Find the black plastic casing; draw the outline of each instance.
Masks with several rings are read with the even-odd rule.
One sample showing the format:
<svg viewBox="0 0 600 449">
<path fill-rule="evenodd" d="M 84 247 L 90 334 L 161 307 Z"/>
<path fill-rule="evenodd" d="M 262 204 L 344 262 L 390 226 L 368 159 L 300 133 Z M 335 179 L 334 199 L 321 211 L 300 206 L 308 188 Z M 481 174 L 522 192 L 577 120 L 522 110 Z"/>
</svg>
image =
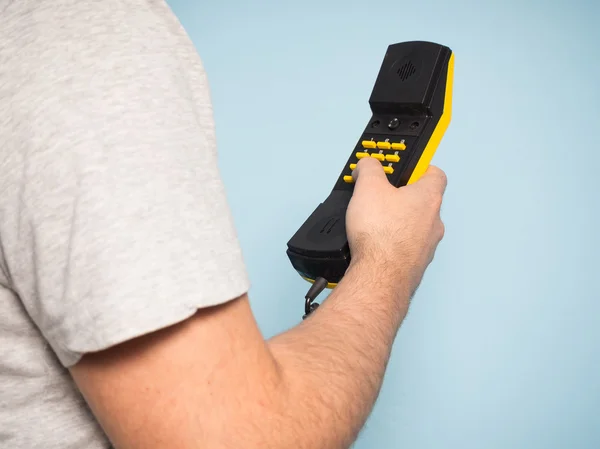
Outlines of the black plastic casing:
<svg viewBox="0 0 600 449">
<path fill-rule="evenodd" d="M 449 60 L 452 53 L 448 47 L 434 43 L 421 41 L 414 41 L 389 45 L 369 100 L 372 115 L 330 194 L 315 210 L 287 243 L 287 254 L 294 268 L 301 276 L 310 281 L 322 276 L 331 284 L 339 283 L 351 262 L 351 257 L 345 226 L 346 211 L 353 192 L 354 184 L 345 182 L 343 177 L 351 174 L 350 164 L 359 162 L 355 153 L 364 151 L 361 142 L 365 140 L 390 141 L 404 140 L 407 149 L 402 152 L 401 162 L 395 164 L 394 173 L 387 176 L 392 185 L 399 187 L 407 184 L 443 112 L 445 91 Z"/>
</svg>

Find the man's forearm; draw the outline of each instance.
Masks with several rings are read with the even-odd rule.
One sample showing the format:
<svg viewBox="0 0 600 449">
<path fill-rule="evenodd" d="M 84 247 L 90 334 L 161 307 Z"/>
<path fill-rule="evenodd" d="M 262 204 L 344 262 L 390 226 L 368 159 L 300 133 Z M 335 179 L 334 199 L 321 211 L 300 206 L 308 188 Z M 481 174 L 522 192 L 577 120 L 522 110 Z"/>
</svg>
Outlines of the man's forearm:
<svg viewBox="0 0 600 449">
<path fill-rule="evenodd" d="M 198 448 L 346 449 L 352 444 L 371 410 L 379 391 L 395 335 L 408 307 L 408 283 L 398 278 L 387 284 L 390 277 L 355 266 L 311 317 L 294 328 L 265 342 L 252 316 L 247 295 L 217 307 L 203 310 L 181 324 L 139 338 L 102 352 L 88 355 L 70 371 L 94 414 L 115 447 L 131 449 L 164 447 Z"/>
<path fill-rule="evenodd" d="M 287 390 L 286 396 L 297 420 L 296 426 L 307 432 L 302 442 L 313 448 L 330 448 L 347 447 L 354 441 L 372 409 L 380 389 L 394 339 L 408 307 L 410 292 L 406 284 L 394 279 L 381 283 L 381 277 L 357 266 L 350 269 L 340 284 L 309 319 L 292 329 L 271 339 L 268 344 L 280 369 L 284 385 Z"/>
</svg>

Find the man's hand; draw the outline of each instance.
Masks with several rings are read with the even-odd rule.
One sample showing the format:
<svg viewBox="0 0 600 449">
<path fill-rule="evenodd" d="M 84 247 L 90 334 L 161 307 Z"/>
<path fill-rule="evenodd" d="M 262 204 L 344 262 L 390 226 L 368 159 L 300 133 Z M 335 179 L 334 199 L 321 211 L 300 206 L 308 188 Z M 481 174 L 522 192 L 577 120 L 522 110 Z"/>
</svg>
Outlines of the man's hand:
<svg viewBox="0 0 600 449">
<path fill-rule="evenodd" d="M 409 301 L 434 253 L 443 233 L 439 212 L 446 181 L 443 172 L 433 167 L 415 184 L 397 189 L 390 185 L 377 161 L 365 158 L 357 165 L 355 190 L 347 215 L 347 228 L 353 259 L 345 276 L 332 293 L 310 317 L 294 328 L 267 341 L 263 339 L 254 320 L 247 296 L 235 299 L 224 305 L 200 311 L 185 322 L 95 354 L 89 354 L 71 370 L 73 377 L 116 449 L 197 449 L 201 448 L 340 449 L 350 447 L 364 424 L 378 395 L 394 339 L 407 310 Z"/>
<path fill-rule="evenodd" d="M 348 209 L 346 223 L 353 264 L 374 266 L 381 275 L 394 279 L 405 288 L 413 292 L 419 284 L 426 268 L 433 258 L 436 249 L 444 234 L 444 226 L 440 217 L 440 208 L 447 181 L 444 172 L 434 166 L 430 166 L 428 170 L 417 183 L 399 189 L 392 186 L 383 171 L 380 162 L 372 158 L 365 158 L 360 160 L 353 174 L 356 180 L 355 190 Z"/>
</svg>

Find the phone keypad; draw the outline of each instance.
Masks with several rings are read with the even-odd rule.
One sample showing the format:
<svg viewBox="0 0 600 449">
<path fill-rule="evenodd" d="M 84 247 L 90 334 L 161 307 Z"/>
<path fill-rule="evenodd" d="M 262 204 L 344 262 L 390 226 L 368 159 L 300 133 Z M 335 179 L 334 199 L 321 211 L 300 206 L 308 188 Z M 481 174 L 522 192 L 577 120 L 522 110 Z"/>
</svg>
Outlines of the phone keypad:
<svg viewBox="0 0 600 449">
<path fill-rule="evenodd" d="M 384 141 L 366 140 L 361 141 L 362 151 L 355 152 L 355 157 L 359 160 L 366 157 L 372 157 L 382 162 L 383 169 L 386 174 L 390 175 L 394 173 L 395 168 L 393 164 L 400 162 L 401 158 L 400 153 L 408 148 L 403 138 L 400 142 L 390 142 L 388 138 Z M 347 175 L 343 177 L 344 182 L 349 183 L 353 183 L 354 181 L 353 176 Z M 351 171 L 355 169 L 357 164 L 352 162 L 349 167 Z"/>
</svg>

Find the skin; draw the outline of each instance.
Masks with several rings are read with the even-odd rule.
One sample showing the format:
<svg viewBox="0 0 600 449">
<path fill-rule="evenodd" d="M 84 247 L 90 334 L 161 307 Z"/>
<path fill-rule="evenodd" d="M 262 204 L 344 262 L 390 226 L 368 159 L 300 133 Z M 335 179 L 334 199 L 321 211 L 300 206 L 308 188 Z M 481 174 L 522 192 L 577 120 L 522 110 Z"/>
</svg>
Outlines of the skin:
<svg viewBox="0 0 600 449">
<path fill-rule="evenodd" d="M 246 294 L 223 305 L 202 310 L 185 322 L 98 353 L 88 354 L 71 369 L 71 374 L 116 449 L 194 449 L 198 448 L 265 449 L 347 449 L 356 439 L 378 396 L 394 339 L 408 309 L 410 301 L 445 232 L 439 213 L 447 179 L 441 170 L 432 166 L 417 183 L 397 189 L 390 185 L 377 160 L 367 158 L 360 160 L 354 173 L 356 186 L 347 214 L 347 231 L 353 258 L 345 277 L 327 299 L 309 318 L 290 330 L 268 340 L 263 339 L 253 315 Z"/>
</svg>

